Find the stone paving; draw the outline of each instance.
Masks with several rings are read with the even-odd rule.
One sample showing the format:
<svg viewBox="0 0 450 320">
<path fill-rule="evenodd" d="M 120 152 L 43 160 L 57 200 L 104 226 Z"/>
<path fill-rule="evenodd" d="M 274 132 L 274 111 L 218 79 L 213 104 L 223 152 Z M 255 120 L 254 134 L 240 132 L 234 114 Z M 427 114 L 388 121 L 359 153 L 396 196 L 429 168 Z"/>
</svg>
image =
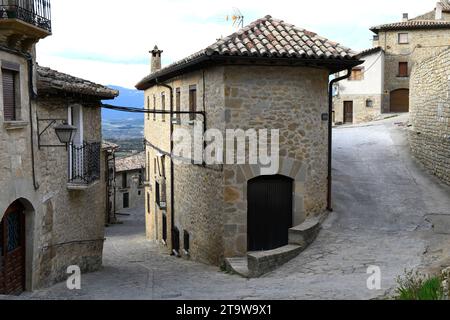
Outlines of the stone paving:
<svg viewBox="0 0 450 320">
<path fill-rule="evenodd" d="M 69 291 L 63 283 L 44 290 L 23 294 L 19 299 L 372 299 L 380 297 L 395 286 L 395 279 L 406 268 L 423 268 L 432 264 L 445 265 L 445 258 L 450 257 L 448 247 L 450 240 L 450 189 L 429 175 L 410 158 L 404 130 L 395 123 L 403 118 L 378 122 L 370 126 L 340 128 L 335 130 L 334 159 L 334 193 L 335 211 L 326 221 L 316 241 L 298 257 L 277 270 L 258 279 L 248 280 L 221 272 L 218 268 L 175 258 L 160 253 L 157 246 L 145 240 L 143 210 L 135 210 L 130 217 L 122 217 L 124 224 L 108 228 L 104 254 L 104 268 L 100 272 L 83 275 L 81 291 Z M 382 273 L 382 290 L 368 291 L 366 284 L 368 276 L 366 272 L 369 265 L 380 266 Z M 433 230 L 433 217 L 439 217 L 439 232 Z"/>
</svg>

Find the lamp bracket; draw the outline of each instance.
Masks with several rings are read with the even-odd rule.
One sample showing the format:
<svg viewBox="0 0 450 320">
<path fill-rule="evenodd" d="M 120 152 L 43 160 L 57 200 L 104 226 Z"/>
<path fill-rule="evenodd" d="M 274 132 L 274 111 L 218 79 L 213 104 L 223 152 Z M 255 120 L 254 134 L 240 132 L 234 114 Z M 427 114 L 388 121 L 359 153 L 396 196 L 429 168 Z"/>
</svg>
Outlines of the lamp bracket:
<svg viewBox="0 0 450 320">
<path fill-rule="evenodd" d="M 38 141 L 38 149 L 45 148 L 57 148 L 62 147 L 66 148 L 68 147 L 64 144 L 58 145 L 45 145 L 41 144 L 41 138 L 44 133 L 55 124 L 59 122 L 64 123 L 62 124 L 67 123 L 67 119 L 56 118 L 48 119 L 39 119 L 39 117 L 37 117 L 37 121 Z M 48 124 L 41 132 L 40 129 L 40 125 L 38 125 L 42 122 L 48 122 Z"/>
</svg>

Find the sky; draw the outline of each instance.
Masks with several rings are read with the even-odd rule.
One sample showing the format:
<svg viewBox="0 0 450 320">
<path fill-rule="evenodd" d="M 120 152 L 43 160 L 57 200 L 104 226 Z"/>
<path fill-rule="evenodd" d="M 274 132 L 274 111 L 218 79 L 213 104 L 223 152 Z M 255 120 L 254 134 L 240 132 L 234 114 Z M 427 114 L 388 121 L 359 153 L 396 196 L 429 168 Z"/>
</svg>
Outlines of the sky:
<svg viewBox="0 0 450 320">
<path fill-rule="evenodd" d="M 163 51 L 163 66 L 173 62 L 202 49 L 215 42 L 219 38 L 230 34 L 237 30 L 225 17 L 234 14 L 236 8 L 243 14 L 245 25 L 269 14 L 273 17 L 317 33 L 322 36 L 358 51 L 371 47 L 372 34 L 368 27 L 385 23 L 400 21 L 403 13 L 408 13 L 412 17 L 432 10 L 438 0 L 317 0 L 313 1 L 263 0 L 157 0 L 51 0 L 53 35 L 39 42 L 37 48 L 38 64 L 106 85 L 115 85 L 131 88 L 140 80 L 150 72 L 150 58 L 149 51 L 157 44 Z"/>
</svg>

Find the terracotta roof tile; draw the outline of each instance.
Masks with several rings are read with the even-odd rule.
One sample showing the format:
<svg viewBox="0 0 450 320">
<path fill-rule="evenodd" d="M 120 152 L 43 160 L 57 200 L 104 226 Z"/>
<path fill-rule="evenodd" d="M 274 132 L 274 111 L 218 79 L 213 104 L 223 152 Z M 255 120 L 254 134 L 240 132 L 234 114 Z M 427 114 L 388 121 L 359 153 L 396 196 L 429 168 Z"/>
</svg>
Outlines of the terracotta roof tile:
<svg viewBox="0 0 450 320">
<path fill-rule="evenodd" d="M 145 163 L 146 157 L 145 152 L 142 152 L 137 154 L 130 156 L 122 158 L 118 158 L 116 161 L 116 172 L 139 170 L 145 168 Z"/>
<path fill-rule="evenodd" d="M 408 21 L 385 24 L 377 26 L 370 28 L 370 30 L 376 33 L 383 30 L 400 30 L 421 29 L 439 29 L 444 28 L 442 29 L 450 28 L 450 21 L 434 20 L 408 20 Z"/>
<path fill-rule="evenodd" d="M 118 96 L 119 92 L 104 86 L 79 78 L 66 74 L 57 71 L 46 67 L 37 66 L 37 84 L 38 92 L 58 91 L 74 93 L 98 97 L 102 99 L 112 99 Z"/>
<path fill-rule="evenodd" d="M 315 33 L 295 26 L 281 20 L 275 19 L 270 16 L 257 20 L 229 36 L 219 40 L 205 49 L 198 52 L 186 58 L 174 63 L 143 79 L 136 87 L 143 87 L 146 82 L 153 78 L 161 76 L 176 68 L 189 63 L 203 56 L 244 56 L 258 58 L 262 57 L 271 58 L 321 59 L 332 60 L 354 60 L 355 52 L 348 48 L 319 36 Z"/>
</svg>

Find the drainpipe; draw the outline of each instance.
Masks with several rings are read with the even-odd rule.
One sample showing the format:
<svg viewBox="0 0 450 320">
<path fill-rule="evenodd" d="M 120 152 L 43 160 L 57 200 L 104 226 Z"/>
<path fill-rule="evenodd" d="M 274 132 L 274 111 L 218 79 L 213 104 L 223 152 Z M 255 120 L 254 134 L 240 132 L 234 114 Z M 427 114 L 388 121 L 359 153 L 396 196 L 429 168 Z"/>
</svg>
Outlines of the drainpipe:
<svg viewBox="0 0 450 320">
<path fill-rule="evenodd" d="M 330 81 L 329 86 L 329 112 L 328 135 L 328 185 L 327 210 L 333 213 L 332 202 L 332 135 L 333 121 L 332 117 L 333 109 L 333 85 L 338 82 L 345 79 L 349 78 L 351 76 L 352 68 L 349 68 L 346 75 L 336 78 Z"/>
<path fill-rule="evenodd" d="M 174 209 L 174 164 L 173 157 L 170 157 L 170 180 L 171 190 L 170 194 L 171 220 L 171 230 L 172 250 L 174 243 L 174 225 L 175 221 L 174 220 L 175 216 Z M 173 121 L 172 123 L 173 117 L 173 91 L 174 93 L 173 87 L 161 82 L 156 78 L 156 84 L 164 87 L 170 89 L 170 112 L 169 116 L 170 126 L 170 153 L 174 152 L 173 151 L 173 139 L 172 139 L 174 128 Z"/>
<path fill-rule="evenodd" d="M 39 189 L 39 185 L 36 180 L 35 164 L 34 143 L 33 125 L 32 106 L 32 100 L 36 99 L 37 95 L 34 90 L 33 79 L 33 59 L 31 55 L 27 55 L 26 59 L 27 59 L 28 66 L 29 88 L 29 119 L 30 123 L 31 151 L 31 158 L 32 176 L 34 189 L 37 190 Z"/>
</svg>

